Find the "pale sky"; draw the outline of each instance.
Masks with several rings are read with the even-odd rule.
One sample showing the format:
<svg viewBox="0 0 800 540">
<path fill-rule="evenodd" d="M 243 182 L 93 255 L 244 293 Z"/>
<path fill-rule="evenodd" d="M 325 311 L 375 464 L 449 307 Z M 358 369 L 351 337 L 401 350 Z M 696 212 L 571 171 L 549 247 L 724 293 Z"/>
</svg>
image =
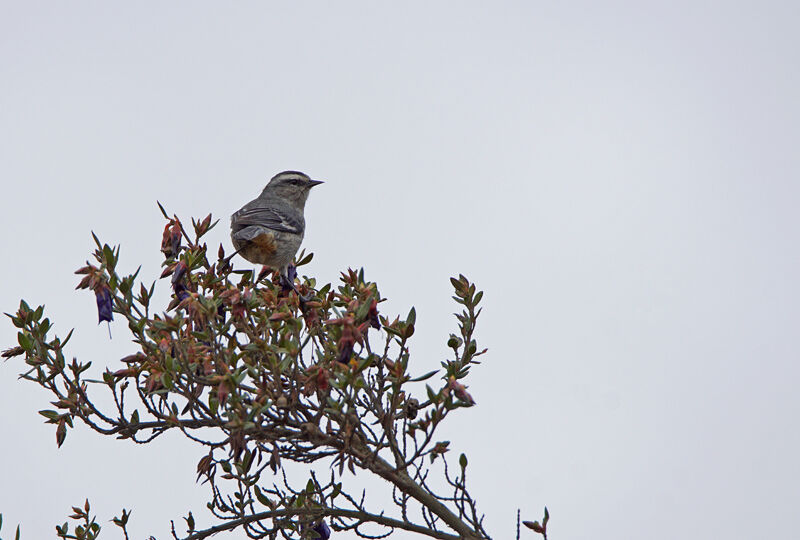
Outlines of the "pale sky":
<svg viewBox="0 0 800 540">
<path fill-rule="evenodd" d="M 389 300 L 382 312 L 405 315 L 413 304 L 419 316 L 410 365 L 421 375 L 447 357 L 446 338 L 456 327 L 448 277 L 463 272 L 486 292 L 476 338 L 490 350 L 467 384 L 478 405 L 455 415 L 441 438 L 469 456 L 472 491 L 495 539 L 513 538 L 518 506 L 526 519 L 539 519 L 544 505 L 551 509 L 550 539 L 796 539 L 800 490 L 799 240 L 800 8 L 796 2 L 335 2 L 139 3 L 3 1 L 0 22 L 0 170 L 3 188 L 0 311 L 15 312 L 19 299 L 45 305 L 60 334 L 76 328 L 67 354 L 93 363 L 97 374 L 134 350 L 123 323 L 97 326 L 94 297 L 75 288 L 75 271 L 90 256 L 92 229 L 105 242 L 122 245 L 121 269 L 159 277 L 161 219 L 156 199 L 185 220 L 211 213 L 223 219 L 210 238 L 229 246 L 227 216 L 256 195 L 275 172 L 294 168 L 326 181 L 308 199 L 305 247 L 316 255 L 305 271 L 328 283 L 349 266 L 362 267 Z M 87 496 L 103 521 L 130 507 L 132 538 L 169 538 L 169 521 L 193 511 L 200 525 L 209 524 L 205 487 L 194 483 L 196 463 L 205 452 L 175 435 L 146 446 L 105 438 L 79 426 L 57 450 L 54 429 L 35 411 L 50 408 L 48 395 L 16 377 L 24 368 L 19 358 L 0 365 L 0 503 L 5 537 L 20 522 L 25 540 L 54 537 L 54 528 Z M 0 349 L 16 345 L 16 331 L 8 320 L 0 325 Z M 116 528 L 107 522 L 103 538 L 118 538 Z"/>
</svg>

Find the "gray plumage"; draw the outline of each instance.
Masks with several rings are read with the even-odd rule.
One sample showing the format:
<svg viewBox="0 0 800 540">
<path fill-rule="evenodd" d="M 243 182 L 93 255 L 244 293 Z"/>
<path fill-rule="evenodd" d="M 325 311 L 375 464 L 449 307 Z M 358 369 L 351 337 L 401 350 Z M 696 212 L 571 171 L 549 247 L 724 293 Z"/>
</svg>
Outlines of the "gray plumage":
<svg viewBox="0 0 800 540">
<path fill-rule="evenodd" d="M 295 171 L 284 171 L 273 177 L 258 197 L 245 205 L 231 216 L 231 239 L 239 254 L 252 263 L 268 266 L 278 271 L 282 277 L 286 279 L 288 266 L 292 264 L 294 257 L 302 242 L 305 230 L 304 208 L 310 189 L 323 182 L 310 179 L 306 174 Z"/>
</svg>

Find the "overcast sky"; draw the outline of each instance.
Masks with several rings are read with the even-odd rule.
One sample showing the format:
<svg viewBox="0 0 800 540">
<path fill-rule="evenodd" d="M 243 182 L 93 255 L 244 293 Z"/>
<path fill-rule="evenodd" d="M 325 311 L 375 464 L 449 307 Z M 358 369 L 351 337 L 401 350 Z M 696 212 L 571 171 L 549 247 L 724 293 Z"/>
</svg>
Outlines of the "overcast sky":
<svg viewBox="0 0 800 540">
<path fill-rule="evenodd" d="M 278 171 L 295 168 L 328 182 L 310 195 L 305 246 L 316 255 L 305 271 L 328 283 L 349 266 L 362 267 L 388 299 L 384 313 L 419 313 L 411 366 L 422 374 L 446 358 L 446 336 L 456 328 L 448 276 L 464 272 L 486 292 L 477 338 L 490 351 L 469 382 L 478 407 L 460 411 L 442 436 L 470 457 L 472 487 L 494 538 L 513 538 L 517 506 L 527 519 L 538 519 L 545 503 L 551 511 L 551 539 L 796 538 L 800 492 L 799 242 L 800 11 L 797 2 L 692 2 L 404 2 L 236 2 L 136 3 L 3 1 L 0 19 L 0 154 L 2 251 L 0 311 L 14 312 L 21 297 L 46 309 L 60 333 L 76 328 L 68 354 L 94 363 L 97 373 L 134 351 L 121 322 L 97 327 L 93 295 L 75 290 L 77 269 L 90 256 L 92 229 L 105 242 L 122 245 L 121 268 L 154 279 L 159 275 L 161 219 L 155 199 L 186 220 L 212 213 L 223 220 L 210 239 L 229 245 L 227 219 Z M 191 511 L 207 525 L 206 487 L 194 484 L 196 462 L 205 452 L 175 435 L 144 447 L 104 438 L 79 426 L 57 451 L 54 430 L 36 411 L 50 407 L 46 393 L 15 377 L 24 366 L 19 358 L 0 365 L 0 503 L 5 535 L 19 522 L 26 540 L 52 537 L 72 506 L 89 497 L 103 520 L 132 507 L 132 538 L 168 538 L 169 522 Z M 8 320 L 0 325 L 0 348 L 14 346 L 16 331 Z"/>
</svg>

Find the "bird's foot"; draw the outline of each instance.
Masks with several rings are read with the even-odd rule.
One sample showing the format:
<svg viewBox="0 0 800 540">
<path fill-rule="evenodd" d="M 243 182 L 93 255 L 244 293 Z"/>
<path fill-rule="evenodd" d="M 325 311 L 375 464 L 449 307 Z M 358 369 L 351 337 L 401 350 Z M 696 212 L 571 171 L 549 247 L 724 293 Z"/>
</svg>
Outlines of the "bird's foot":
<svg viewBox="0 0 800 540">
<path fill-rule="evenodd" d="M 287 293 L 291 291 L 295 291 L 299 297 L 299 293 L 294 283 L 295 279 L 297 276 L 296 267 L 292 265 L 287 267 L 285 272 L 280 274 L 280 284 L 284 293 Z"/>
</svg>

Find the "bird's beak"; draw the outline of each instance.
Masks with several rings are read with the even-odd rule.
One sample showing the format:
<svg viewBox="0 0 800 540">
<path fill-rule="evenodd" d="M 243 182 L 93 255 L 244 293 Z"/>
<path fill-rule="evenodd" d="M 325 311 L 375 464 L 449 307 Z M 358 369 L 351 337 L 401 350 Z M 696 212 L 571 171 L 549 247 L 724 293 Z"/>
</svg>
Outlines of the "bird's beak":
<svg viewBox="0 0 800 540">
<path fill-rule="evenodd" d="M 325 183 L 323 181 L 315 180 L 309 180 L 308 185 L 309 183 L 309 187 L 313 187 L 317 185 Z"/>
</svg>

